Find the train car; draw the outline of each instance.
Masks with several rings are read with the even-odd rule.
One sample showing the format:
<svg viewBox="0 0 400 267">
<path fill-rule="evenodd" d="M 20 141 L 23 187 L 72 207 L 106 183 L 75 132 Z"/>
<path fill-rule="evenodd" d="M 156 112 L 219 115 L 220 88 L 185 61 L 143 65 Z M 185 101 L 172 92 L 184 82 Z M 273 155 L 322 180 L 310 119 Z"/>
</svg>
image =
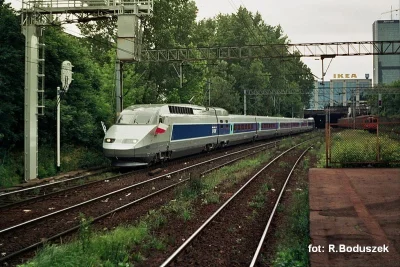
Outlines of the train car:
<svg viewBox="0 0 400 267">
<path fill-rule="evenodd" d="M 344 118 L 339 119 L 337 125 L 340 128 L 348 128 L 366 130 L 371 132 L 375 132 L 377 128 L 377 126 L 378 120 L 376 116 L 366 115 L 362 116 L 360 116 L 353 118 L 352 117 Z"/>
<path fill-rule="evenodd" d="M 255 116 L 235 115 L 229 114 L 225 109 L 214 107 L 207 107 L 185 104 L 159 104 L 155 105 L 137 105 L 131 106 L 122 111 L 116 122 L 106 133 L 103 143 L 104 155 L 112 160 L 114 166 L 143 166 L 162 161 L 198 153 L 204 151 L 209 151 L 217 148 L 276 136 L 309 131 L 313 129 L 313 119 L 284 118 Z"/>
</svg>

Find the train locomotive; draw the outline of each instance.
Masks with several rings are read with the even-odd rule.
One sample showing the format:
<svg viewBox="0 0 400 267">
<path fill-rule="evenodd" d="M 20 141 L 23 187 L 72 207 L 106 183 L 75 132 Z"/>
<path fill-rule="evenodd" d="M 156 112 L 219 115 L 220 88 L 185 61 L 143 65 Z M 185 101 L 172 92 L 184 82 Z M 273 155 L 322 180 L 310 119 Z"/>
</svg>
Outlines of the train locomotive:
<svg viewBox="0 0 400 267">
<path fill-rule="evenodd" d="M 376 132 L 377 129 L 378 119 L 376 116 L 368 115 L 364 115 L 362 116 L 358 116 L 354 118 L 350 117 L 346 118 L 342 118 L 338 120 L 337 126 L 340 128 L 351 128 L 355 129 L 366 130 L 370 132 Z"/>
<path fill-rule="evenodd" d="M 123 110 L 114 125 L 107 130 L 103 142 L 103 151 L 105 156 L 111 159 L 114 166 L 127 167 L 143 166 L 167 160 L 211 150 L 218 148 L 256 140 L 310 131 L 315 128 L 313 118 L 306 119 L 241 115 L 231 115 L 225 109 L 214 107 L 208 107 L 186 104 L 155 104 L 153 105 L 133 105 Z"/>
</svg>

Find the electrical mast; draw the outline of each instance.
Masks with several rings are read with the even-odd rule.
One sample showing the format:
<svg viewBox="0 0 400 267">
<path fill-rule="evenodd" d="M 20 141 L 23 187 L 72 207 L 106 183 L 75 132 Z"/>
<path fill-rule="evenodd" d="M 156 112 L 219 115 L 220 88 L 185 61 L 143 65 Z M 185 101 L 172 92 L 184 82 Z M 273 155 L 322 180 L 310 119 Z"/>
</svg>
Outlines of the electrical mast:
<svg viewBox="0 0 400 267">
<path fill-rule="evenodd" d="M 87 22 L 91 20 L 104 19 L 117 16 L 118 20 L 118 51 L 125 51 L 117 54 L 118 60 L 138 60 L 137 56 L 140 43 L 139 37 L 136 33 L 140 32 L 139 18 L 143 16 L 148 16 L 152 14 L 153 10 L 153 0 L 61 0 L 57 1 L 49 0 L 24 0 L 22 4 L 21 17 L 21 21 L 22 31 L 26 38 L 25 49 L 25 74 L 24 97 L 24 170 L 25 181 L 29 181 L 37 178 L 38 170 L 38 116 L 44 114 L 44 65 L 45 61 L 44 56 L 44 44 L 41 40 L 43 35 L 43 27 L 50 25 L 55 25 L 63 23 L 68 23 L 72 21 L 83 21 Z"/>
</svg>

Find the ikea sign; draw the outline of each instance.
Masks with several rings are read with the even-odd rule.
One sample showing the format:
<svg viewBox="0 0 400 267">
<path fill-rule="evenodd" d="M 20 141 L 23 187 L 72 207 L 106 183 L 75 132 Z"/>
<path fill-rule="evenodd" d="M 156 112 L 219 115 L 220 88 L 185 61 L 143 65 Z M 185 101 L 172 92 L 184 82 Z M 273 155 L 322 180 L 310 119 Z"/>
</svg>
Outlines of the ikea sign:
<svg viewBox="0 0 400 267">
<path fill-rule="evenodd" d="M 334 74 L 333 77 L 335 79 L 357 79 L 357 75 L 355 74 Z"/>
</svg>

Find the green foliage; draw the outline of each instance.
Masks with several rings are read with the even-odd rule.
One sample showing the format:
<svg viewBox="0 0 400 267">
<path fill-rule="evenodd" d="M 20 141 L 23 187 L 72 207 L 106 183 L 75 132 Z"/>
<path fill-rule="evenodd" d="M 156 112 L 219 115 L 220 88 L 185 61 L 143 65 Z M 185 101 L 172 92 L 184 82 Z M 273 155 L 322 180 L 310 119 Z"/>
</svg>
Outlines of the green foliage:
<svg viewBox="0 0 400 267">
<path fill-rule="evenodd" d="M 201 179 L 195 178 L 193 178 L 189 180 L 188 185 L 182 192 L 182 196 L 188 199 L 193 199 L 197 197 L 202 191 L 205 187 Z"/>
<path fill-rule="evenodd" d="M 69 146 L 62 146 L 61 149 L 61 171 L 65 172 L 84 168 L 88 168 L 100 166 L 108 166 L 110 163 L 108 159 L 106 159 L 101 151 L 92 149 L 79 147 Z M 55 150 L 50 146 L 43 146 L 39 149 L 38 162 L 38 177 L 43 178 L 53 176 L 57 173 L 56 169 L 55 154 Z"/>
<path fill-rule="evenodd" d="M 279 144 L 279 148 L 283 149 L 287 149 L 295 145 L 296 143 L 296 141 L 292 139 L 294 138 L 288 137 L 286 138 L 284 138 Z"/>
<path fill-rule="evenodd" d="M 243 105 L 243 90 L 269 91 L 269 94 L 248 96 L 248 114 L 267 115 L 275 115 L 279 113 L 288 116 L 294 115 L 298 116 L 302 114 L 303 107 L 308 105 L 309 99 L 313 86 L 313 77 L 309 68 L 297 58 L 283 60 L 277 59 L 236 60 L 222 61 L 216 65 L 209 67 L 209 75 L 212 81 L 211 93 L 212 92 L 211 102 L 213 106 L 220 106 L 234 113 L 241 113 Z M 241 6 L 235 14 L 219 15 L 213 19 L 199 21 L 194 30 L 194 39 L 198 46 L 236 46 L 270 44 L 282 44 L 287 42 L 287 38 L 283 33 L 281 26 L 273 27 L 266 24 L 259 13 L 254 14 Z M 295 96 L 288 96 L 282 95 L 274 98 L 270 93 L 283 88 L 298 88 L 303 94 Z M 261 54 L 276 53 L 270 48 L 264 48 Z M 221 64 L 227 64 L 225 68 L 221 69 Z M 221 95 L 230 97 L 220 99 Z"/>
<path fill-rule="evenodd" d="M 70 243 L 63 246 L 51 245 L 53 246 L 47 246 L 39 252 L 37 256 L 31 261 L 21 266 L 38 266 L 42 267 L 63 266 L 129 266 L 130 255 L 130 250 L 131 246 L 143 242 L 149 235 L 148 229 L 145 224 L 138 224 L 137 226 L 128 228 L 124 227 L 119 227 L 112 231 L 112 234 L 98 234 L 92 233 L 88 239 L 87 230 L 84 230 L 85 250 L 82 249 L 82 242 L 79 238 L 77 242 Z M 81 224 L 86 225 L 87 221 Z"/>
<path fill-rule="evenodd" d="M 144 249 L 148 250 L 148 249 L 165 250 L 166 246 L 163 241 L 159 239 L 154 236 L 150 236 L 147 241 L 145 245 L 144 244 Z M 139 259 L 139 261 L 142 260 L 144 259 Z"/>
<path fill-rule="evenodd" d="M 368 95 L 368 103 L 371 107 L 371 110 L 373 114 L 377 114 L 383 117 L 390 117 L 399 118 L 400 110 L 400 95 L 398 94 L 383 93 L 382 96 L 382 107 L 378 107 L 378 94 L 379 90 L 377 89 L 374 94 L 372 94 Z M 392 83 L 393 84 L 385 85 L 385 87 L 392 88 L 399 88 L 400 84 L 400 78 L 399 80 Z"/>
<path fill-rule="evenodd" d="M 309 243 L 309 216 L 308 195 L 308 191 L 304 191 L 300 192 L 293 193 L 293 200 L 292 204 L 285 212 L 285 217 L 289 217 L 284 229 L 279 230 L 278 234 L 280 242 L 278 246 L 278 250 L 274 260 L 272 262 L 274 267 L 289 266 L 309 266 L 308 250 L 307 247 Z"/>
<path fill-rule="evenodd" d="M 0 107 L 0 115 L 1 119 L 0 128 L 0 148 L 8 149 L 17 143 L 20 145 L 22 144 L 24 122 L 23 121 L 24 97 L 24 78 L 24 37 L 21 32 L 20 19 L 11 7 L 9 3 L 5 4 L 4 1 L 0 1 L 0 90 L 0 98 L 2 101 Z"/>
<path fill-rule="evenodd" d="M 194 1 L 190 0 L 154 0 L 154 12 L 152 17 L 144 22 L 145 26 L 143 34 L 144 39 L 143 42 L 147 47 L 151 47 L 158 49 L 176 47 L 180 45 L 188 46 L 191 42 L 192 31 L 195 25 L 197 9 Z"/>
<path fill-rule="evenodd" d="M 169 203 L 166 207 L 166 211 L 175 214 L 180 218 L 181 218 L 185 221 L 187 221 L 191 219 L 193 212 L 193 208 L 191 207 L 194 200 L 190 200 L 185 197 L 186 196 L 180 195 L 178 200 L 174 200 Z"/>
<path fill-rule="evenodd" d="M 331 137 L 333 141 L 331 151 L 331 156 L 332 162 L 339 163 L 341 167 L 350 167 L 355 166 L 360 163 L 373 162 L 378 162 L 378 148 L 379 150 L 379 162 L 387 165 L 396 161 L 400 161 L 400 152 L 398 148 L 400 146 L 399 142 L 390 138 L 384 134 L 380 134 L 379 139 L 375 134 L 371 134 L 365 131 L 359 130 L 347 130 L 335 134 Z"/>
<path fill-rule="evenodd" d="M 79 240 L 81 244 L 82 250 L 84 252 L 86 252 L 88 249 L 90 245 L 90 241 L 92 236 L 92 233 L 91 224 L 93 220 L 92 218 L 86 218 L 86 216 L 84 214 L 80 213 L 79 216 L 80 221 L 79 234 Z"/>
<path fill-rule="evenodd" d="M 257 193 L 249 203 L 248 202 L 249 206 L 254 208 L 259 209 L 263 208 L 267 199 L 266 194 L 268 190 L 269 192 L 269 187 L 267 184 L 263 184 L 259 191 Z"/>
<path fill-rule="evenodd" d="M 146 222 L 147 228 L 152 229 L 156 229 L 161 226 L 165 224 L 167 220 L 165 216 L 159 211 L 154 210 L 150 210 L 146 216 L 144 220 Z"/>
<path fill-rule="evenodd" d="M 23 152 L 19 153 L 6 151 L 0 151 L 0 188 L 4 188 L 11 187 L 22 182 L 23 180 Z"/>
</svg>

